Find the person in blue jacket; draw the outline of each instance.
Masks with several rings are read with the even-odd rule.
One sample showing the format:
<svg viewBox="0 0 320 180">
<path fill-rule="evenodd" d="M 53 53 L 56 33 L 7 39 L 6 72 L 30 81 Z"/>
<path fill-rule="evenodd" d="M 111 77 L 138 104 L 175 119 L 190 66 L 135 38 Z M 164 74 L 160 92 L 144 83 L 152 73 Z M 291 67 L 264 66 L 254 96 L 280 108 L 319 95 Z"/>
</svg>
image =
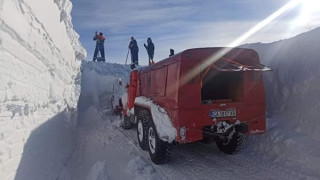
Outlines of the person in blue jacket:
<svg viewBox="0 0 320 180">
<path fill-rule="evenodd" d="M 99 35 L 96 31 L 93 40 L 96 41 L 96 47 L 94 52 L 93 61 L 97 60 L 100 61 L 105 61 L 104 45 L 105 37 L 104 37 L 102 32 L 99 33 Z M 101 55 L 101 60 L 100 58 L 98 59 L 97 57 L 99 51 Z"/>
<path fill-rule="evenodd" d="M 138 54 L 139 50 L 136 39 L 135 39 L 132 35 L 131 40 L 128 47 L 129 47 L 131 54 L 131 58 L 132 64 L 136 65 L 134 66 L 138 65 Z"/>
<path fill-rule="evenodd" d="M 153 64 L 154 51 L 155 49 L 154 45 L 150 37 L 148 37 L 147 42 L 148 45 L 144 44 L 145 49 L 146 48 L 149 58 L 149 65 Z"/>
</svg>

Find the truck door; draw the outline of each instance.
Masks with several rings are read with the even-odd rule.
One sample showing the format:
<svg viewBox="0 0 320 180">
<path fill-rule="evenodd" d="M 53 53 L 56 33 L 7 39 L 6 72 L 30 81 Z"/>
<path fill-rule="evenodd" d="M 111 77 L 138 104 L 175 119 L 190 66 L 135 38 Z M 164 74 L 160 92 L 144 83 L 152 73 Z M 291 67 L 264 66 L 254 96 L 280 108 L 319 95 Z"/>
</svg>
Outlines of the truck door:
<svg viewBox="0 0 320 180">
<path fill-rule="evenodd" d="M 182 84 L 182 82 L 180 83 L 179 94 L 179 101 L 181 105 L 180 107 L 187 109 L 191 109 L 200 108 L 201 104 L 200 87 L 200 80 L 199 75 L 196 75 L 197 76 L 190 77 L 186 82 Z M 190 70 L 194 67 L 190 66 L 187 66 L 182 73 L 182 77 L 183 77 L 187 76 L 188 70 Z M 200 66 L 199 68 L 199 73 L 200 75 Z"/>
</svg>

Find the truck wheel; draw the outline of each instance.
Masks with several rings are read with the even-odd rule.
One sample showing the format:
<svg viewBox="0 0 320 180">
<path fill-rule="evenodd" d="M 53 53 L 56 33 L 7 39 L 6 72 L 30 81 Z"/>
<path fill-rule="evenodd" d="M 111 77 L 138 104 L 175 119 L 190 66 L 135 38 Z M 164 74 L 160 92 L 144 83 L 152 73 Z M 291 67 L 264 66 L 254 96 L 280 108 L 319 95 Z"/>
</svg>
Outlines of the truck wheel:
<svg viewBox="0 0 320 180">
<path fill-rule="evenodd" d="M 146 150 L 147 148 L 147 127 L 149 119 L 150 116 L 148 111 L 144 110 L 143 110 L 139 112 L 137 118 L 137 136 L 140 148 L 143 150 Z"/>
<path fill-rule="evenodd" d="M 171 150 L 170 147 L 169 143 L 164 141 L 159 138 L 154 124 L 152 120 L 150 122 L 149 120 L 148 135 L 148 148 L 149 154 L 151 159 L 156 165 L 163 164 L 169 161 L 171 153 L 170 150 Z"/>
<path fill-rule="evenodd" d="M 216 140 L 216 143 L 220 151 L 221 151 L 226 154 L 233 155 L 231 154 L 235 154 L 242 150 L 244 139 L 245 141 L 245 135 L 242 135 L 236 132 L 235 132 L 229 142 L 227 141 L 229 140 L 221 139 L 220 138 Z"/>
</svg>

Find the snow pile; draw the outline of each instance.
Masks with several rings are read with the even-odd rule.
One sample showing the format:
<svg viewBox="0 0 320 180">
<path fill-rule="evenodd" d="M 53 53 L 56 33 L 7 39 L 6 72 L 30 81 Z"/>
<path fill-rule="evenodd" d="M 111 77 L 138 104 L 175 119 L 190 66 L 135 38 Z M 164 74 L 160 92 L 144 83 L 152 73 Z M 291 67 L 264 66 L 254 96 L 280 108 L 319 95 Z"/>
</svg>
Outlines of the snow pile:
<svg viewBox="0 0 320 180">
<path fill-rule="evenodd" d="M 177 130 L 174 128 L 172 123 L 166 111 L 158 105 L 154 104 L 152 100 L 142 96 L 135 98 L 135 104 L 139 104 L 144 106 L 146 107 L 150 107 L 153 121 L 156 127 L 159 138 L 160 138 L 164 141 L 166 141 L 170 143 L 175 140 L 177 134 Z"/>
<path fill-rule="evenodd" d="M 71 15 L 72 5 L 71 1 L 67 0 L 54 0 L 54 3 L 56 3 L 60 11 L 60 21 L 63 21 L 66 27 L 67 35 L 69 38 L 71 42 L 72 47 L 74 50 L 76 59 L 81 60 L 85 59 L 87 54 L 86 52 L 78 40 L 79 38 L 79 36 L 77 32 L 73 29 L 73 25 L 71 21 L 72 20 Z"/>
<path fill-rule="evenodd" d="M 272 43 L 266 44 L 260 43 L 241 46 L 254 49 L 258 52 L 262 63 L 274 70 L 273 72 L 269 72 L 264 74 L 265 89 L 266 93 L 267 113 L 268 117 L 267 122 L 267 134 L 260 136 L 253 136 L 252 147 L 264 154 L 267 154 L 274 157 L 276 161 L 283 162 L 288 166 L 292 166 L 301 167 L 305 171 L 317 172 L 320 168 L 320 125 L 319 121 L 320 113 L 320 73 L 319 69 L 320 65 L 320 27 L 309 32 L 301 34 L 293 38 Z"/>
<path fill-rule="evenodd" d="M 9 179 L 14 177 L 21 158 L 22 158 L 23 148 L 33 130 L 53 116 L 66 109 L 71 110 L 77 106 L 78 97 L 80 92 L 80 85 L 76 83 L 79 77 L 80 60 L 86 56 L 86 53 L 78 41 L 79 36 L 73 29 L 71 21 L 70 13 L 72 6 L 69 0 L 27 0 L 29 1 L 21 0 L 17 1 L 7 0 L 1 0 L 0 5 L 0 96 L 0 179 Z M 68 115 L 62 118 L 70 121 Z"/>
<path fill-rule="evenodd" d="M 82 74 L 81 89 L 80 101 L 86 100 L 92 101 L 97 106 L 105 106 L 110 109 L 111 101 L 112 96 L 114 96 L 114 103 L 118 105 L 118 101 L 121 97 L 126 91 L 125 86 L 128 81 L 130 70 L 128 66 L 118 64 L 93 62 L 82 61 L 81 70 Z M 87 103 L 80 103 L 83 104 L 89 104 Z M 79 107 L 80 110 L 83 107 Z"/>
</svg>

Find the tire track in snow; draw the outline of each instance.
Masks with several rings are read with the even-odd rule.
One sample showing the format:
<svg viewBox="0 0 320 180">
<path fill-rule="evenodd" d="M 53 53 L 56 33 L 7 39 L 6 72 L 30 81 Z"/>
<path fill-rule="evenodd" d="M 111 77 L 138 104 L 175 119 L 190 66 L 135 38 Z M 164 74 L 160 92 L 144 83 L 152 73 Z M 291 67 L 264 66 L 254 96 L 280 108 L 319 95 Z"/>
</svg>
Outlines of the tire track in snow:
<svg viewBox="0 0 320 180">
<path fill-rule="evenodd" d="M 162 171 L 163 174 L 169 175 L 170 179 L 229 179 L 235 177 L 239 178 L 239 176 L 244 176 L 240 173 L 236 172 L 231 172 L 231 170 L 223 165 L 220 165 L 214 162 L 206 160 L 204 157 L 197 153 L 192 151 L 179 148 L 179 150 L 175 150 L 177 146 L 174 146 L 172 154 L 172 160 L 167 164 L 159 166 L 153 165 L 156 169 Z M 133 130 L 128 131 L 126 130 L 120 130 L 129 141 L 133 141 L 135 146 L 138 151 L 145 152 L 139 148 L 136 136 Z M 140 153 L 146 156 L 151 161 L 147 153 Z M 215 171 L 219 168 L 219 172 Z M 247 178 L 242 178 L 245 179 Z"/>
<path fill-rule="evenodd" d="M 123 130 L 121 127 L 117 130 L 123 135 L 124 138 L 130 142 L 133 142 L 130 144 L 132 144 L 136 151 L 136 153 L 147 158 L 150 162 L 150 164 L 154 169 L 162 174 L 162 177 L 160 178 L 170 179 L 166 173 L 167 172 L 165 172 L 161 169 L 157 165 L 153 164 L 149 156 L 145 156 L 149 154 L 146 153 L 140 148 L 137 141 L 131 138 L 136 136 L 132 136 L 131 132 L 130 135 L 127 130 Z"/>
<path fill-rule="evenodd" d="M 235 178 L 240 179 L 305 179 L 303 178 L 317 179 L 314 177 L 306 176 L 284 166 L 279 165 L 275 162 L 251 151 L 245 149 L 237 155 L 226 155 L 221 153 L 215 145 L 207 145 L 200 143 L 193 143 L 189 144 L 185 144 L 174 146 L 173 148 L 171 161 L 167 164 L 159 166 L 155 166 L 155 169 L 160 170 L 172 179 L 231 179 Z M 144 151 L 139 148 L 136 136 L 135 131 L 131 130 L 118 130 L 123 133 L 125 137 L 135 145 L 137 150 Z M 148 153 L 140 153 L 149 158 L 150 160 Z"/>
</svg>

